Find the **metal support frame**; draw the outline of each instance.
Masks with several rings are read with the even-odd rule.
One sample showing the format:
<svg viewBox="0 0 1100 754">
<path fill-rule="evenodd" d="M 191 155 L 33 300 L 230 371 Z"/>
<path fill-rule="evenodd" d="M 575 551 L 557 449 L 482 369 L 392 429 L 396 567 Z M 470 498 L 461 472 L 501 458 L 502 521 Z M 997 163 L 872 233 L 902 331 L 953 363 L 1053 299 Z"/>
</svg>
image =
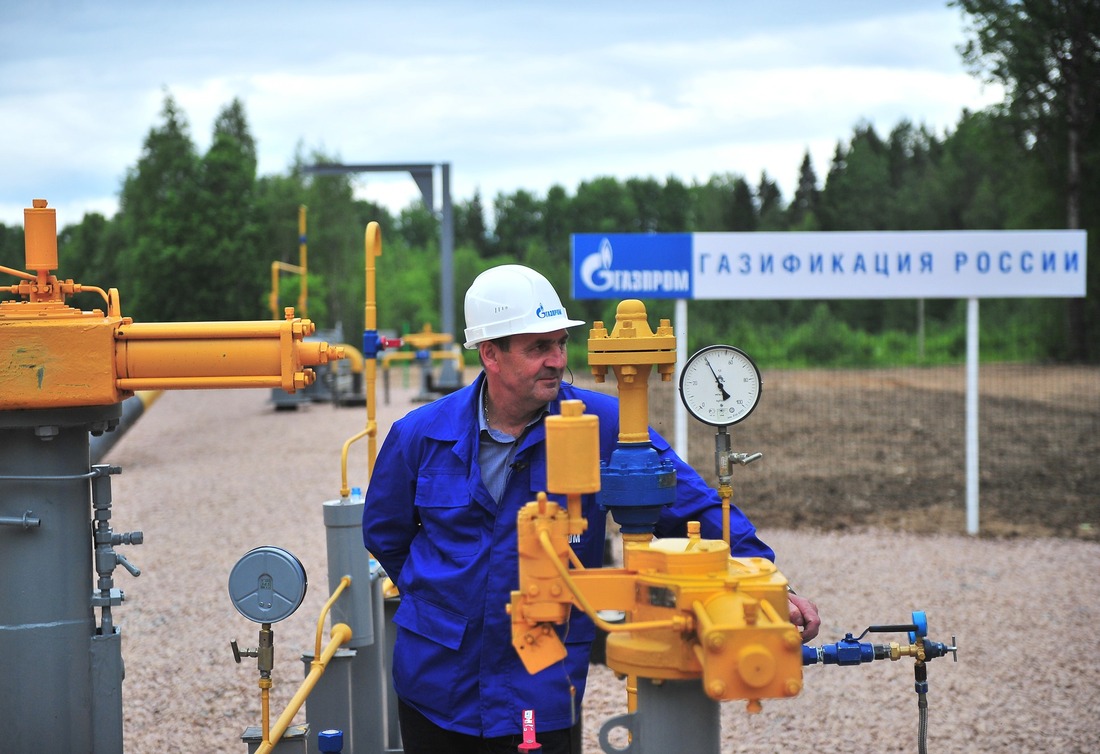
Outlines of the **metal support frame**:
<svg viewBox="0 0 1100 754">
<path fill-rule="evenodd" d="M 437 163 L 396 163 L 350 164 L 325 163 L 304 167 L 303 172 L 316 175 L 337 175 L 366 172 L 408 172 L 417 185 L 427 208 L 440 219 L 441 289 L 441 327 L 443 332 L 455 333 L 454 308 L 454 271 L 453 267 L 454 233 L 452 198 L 450 187 L 450 162 Z M 442 193 L 440 210 L 436 211 L 434 197 L 434 172 L 436 167 L 440 168 L 441 189 Z"/>
</svg>

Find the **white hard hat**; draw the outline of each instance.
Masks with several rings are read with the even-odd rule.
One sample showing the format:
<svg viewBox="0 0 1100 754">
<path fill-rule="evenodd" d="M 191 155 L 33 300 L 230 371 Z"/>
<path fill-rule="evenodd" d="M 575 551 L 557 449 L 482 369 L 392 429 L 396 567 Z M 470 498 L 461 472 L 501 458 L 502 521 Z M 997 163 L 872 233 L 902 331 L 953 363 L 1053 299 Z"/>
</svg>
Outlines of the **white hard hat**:
<svg viewBox="0 0 1100 754">
<path fill-rule="evenodd" d="M 585 323 L 580 321 L 569 319 L 556 291 L 543 275 L 525 266 L 508 264 L 492 268 L 480 274 L 472 283 L 465 296 L 465 348 L 474 350 L 480 342 L 517 334 L 546 333 Z"/>
</svg>

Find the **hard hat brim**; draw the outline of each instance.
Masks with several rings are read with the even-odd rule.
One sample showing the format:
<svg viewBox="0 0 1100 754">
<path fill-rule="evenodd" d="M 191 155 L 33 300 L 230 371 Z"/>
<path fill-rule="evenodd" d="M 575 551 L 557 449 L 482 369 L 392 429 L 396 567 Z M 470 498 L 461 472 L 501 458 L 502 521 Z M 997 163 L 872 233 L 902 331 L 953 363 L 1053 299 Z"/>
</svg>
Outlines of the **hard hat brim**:
<svg viewBox="0 0 1100 754">
<path fill-rule="evenodd" d="M 508 322 L 495 323 L 496 327 L 467 328 L 465 332 L 466 340 L 463 347 L 475 351 L 480 343 L 511 335 L 532 334 L 541 334 L 577 326 L 584 325 L 584 321 L 567 319 L 554 319 L 539 323 L 525 326 L 517 330 L 511 329 Z M 475 333 L 473 330 L 481 331 Z"/>
</svg>

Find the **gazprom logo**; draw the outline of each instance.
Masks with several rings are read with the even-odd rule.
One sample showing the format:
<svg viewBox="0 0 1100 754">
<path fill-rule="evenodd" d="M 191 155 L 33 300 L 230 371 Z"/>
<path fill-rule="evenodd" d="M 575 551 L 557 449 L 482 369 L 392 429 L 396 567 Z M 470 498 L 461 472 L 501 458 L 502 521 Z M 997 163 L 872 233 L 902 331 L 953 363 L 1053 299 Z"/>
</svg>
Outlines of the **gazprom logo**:
<svg viewBox="0 0 1100 754">
<path fill-rule="evenodd" d="M 600 243 L 597 251 L 584 259 L 581 264 L 580 271 L 581 279 L 588 288 L 595 292 L 605 292 L 613 287 L 615 279 L 611 270 L 612 256 L 612 248 L 609 239 L 603 238 Z"/>
<path fill-rule="evenodd" d="M 540 304 L 536 311 L 536 316 L 539 318 L 550 318 L 563 315 L 564 313 L 563 309 L 559 308 L 551 309 L 546 309 Z"/>
<path fill-rule="evenodd" d="M 690 274 L 687 269 L 612 269 L 613 255 L 611 241 L 606 237 L 601 239 L 597 250 L 583 259 L 580 265 L 579 272 L 580 279 L 591 292 L 598 293 L 607 292 L 665 296 L 690 294 L 691 289 Z"/>
</svg>

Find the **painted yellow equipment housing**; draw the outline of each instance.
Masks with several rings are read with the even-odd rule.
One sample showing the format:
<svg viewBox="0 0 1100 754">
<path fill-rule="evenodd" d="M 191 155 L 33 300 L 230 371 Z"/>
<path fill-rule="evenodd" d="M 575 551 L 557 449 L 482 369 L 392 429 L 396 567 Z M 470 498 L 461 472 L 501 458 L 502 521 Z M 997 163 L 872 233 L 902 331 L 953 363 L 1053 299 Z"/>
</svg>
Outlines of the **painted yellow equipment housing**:
<svg viewBox="0 0 1100 754">
<path fill-rule="evenodd" d="M 0 302 L 0 351 L 8 355 L 8 367 L 0 372 L 0 409 L 9 410 L 117 404 L 139 390 L 230 388 L 281 388 L 291 393 L 315 381 L 313 367 L 344 356 L 342 348 L 303 340 L 317 329 L 310 320 L 297 318 L 289 307 L 283 321 L 136 323 L 121 314 L 118 289 L 104 290 L 56 278 L 51 272 L 57 268 L 56 212 L 42 200 L 34 200 L 34 207 L 25 210 L 26 267 L 31 273 L 0 266 L 0 271 L 22 278 L 20 283 L 0 289 L 19 295 L 22 300 Z M 65 304 L 67 298 L 83 291 L 98 292 L 106 301 L 106 310 L 82 311 Z"/>
<path fill-rule="evenodd" d="M 801 634 L 789 620 L 787 581 L 770 561 L 760 558 L 732 558 L 727 541 L 702 539 L 698 522 L 689 523 L 688 537 L 654 540 L 650 534 L 623 537 L 623 568 L 585 569 L 569 547 L 569 536 L 583 533 L 588 523 L 581 514 L 580 495 L 600 491 L 598 418 L 584 414 L 581 401 L 563 401 L 561 415 L 547 418 L 547 491 L 567 496 L 566 510 L 542 493 L 518 514 L 519 589 L 512 593 L 509 608 L 513 626 L 513 646 L 531 674 L 564 659 L 566 649 L 551 625 L 565 623 L 573 606 L 582 610 L 607 634 L 607 665 L 621 675 L 658 681 L 699 679 L 707 696 L 716 701 L 746 699 L 752 712 L 760 709 L 760 699 L 791 697 L 802 691 Z M 675 338 L 666 319 L 655 334 L 649 327 L 642 301 L 623 301 L 618 308 L 616 328 L 610 335 L 600 322 L 595 322 L 589 342 L 590 362 L 598 379 L 611 367 L 620 383 L 620 444 L 648 441 L 648 374 L 654 365 L 666 380 L 674 367 Z M 625 623 L 607 623 L 596 612 L 605 610 L 621 611 L 627 615 Z"/>
</svg>

